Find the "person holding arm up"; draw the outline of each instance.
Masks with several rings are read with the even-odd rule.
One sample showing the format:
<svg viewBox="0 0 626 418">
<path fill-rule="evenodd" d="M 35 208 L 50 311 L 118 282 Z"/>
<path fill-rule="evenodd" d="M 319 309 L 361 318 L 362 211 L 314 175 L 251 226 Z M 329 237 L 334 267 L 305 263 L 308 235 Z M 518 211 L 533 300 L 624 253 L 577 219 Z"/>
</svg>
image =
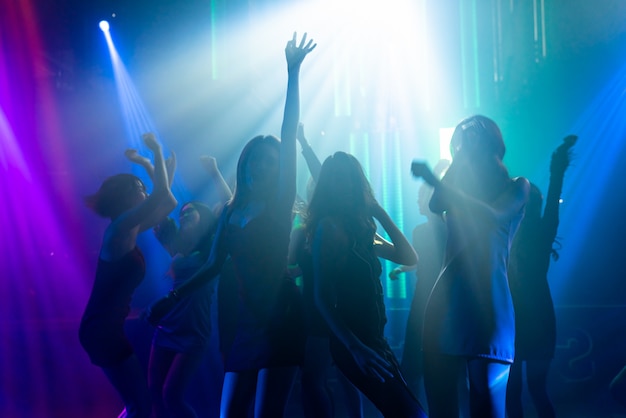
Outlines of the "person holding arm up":
<svg viewBox="0 0 626 418">
<path fill-rule="evenodd" d="M 329 330 L 331 354 L 338 368 L 386 417 L 425 417 L 423 409 L 408 388 L 400 372 L 398 363 L 384 336 L 384 328 L 386 321 L 385 307 L 380 276 L 382 269 L 378 256 L 402 264 L 415 264 L 418 258 L 410 244 L 385 211 L 376 202 L 369 184 L 358 161 L 350 155 L 340 151 L 325 160 L 306 217 L 306 228 L 310 258 L 310 263 L 301 262 L 301 267 L 305 276 L 312 276 L 315 302 L 317 307 Z M 374 219 L 378 220 L 392 241 L 375 240 L 376 225 Z"/>
<path fill-rule="evenodd" d="M 514 359 L 515 327 L 514 310 L 508 283 L 507 268 L 511 244 L 522 218 L 529 191 L 529 181 L 524 178 L 511 179 L 502 161 L 506 149 L 500 130 L 494 121 L 479 114 L 463 120 L 457 126 L 451 140 L 452 163 L 440 182 L 424 162 L 413 162 L 412 173 L 435 188 L 429 206 L 432 211 L 443 215 L 447 226 L 447 240 L 442 269 L 432 291 L 425 310 L 423 339 L 424 379 L 430 417 L 439 418 L 457 417 L 459 413 L 457 382 L 460 369 L 466 366 L 470 388 L 470 415 L 474 418 L 504 418 L 508 373 Z"/>
<path fill-rule="evenodd" d="M 307 242 L 306 225 L 302 222 L 297 222 L 292 231 L 289 250 L 289 259 L 290 271 L 293 277 L 302 277 L 302 295 L 306 329 L 307 333 L 304 360 L 301 370 L 301 393 L 303 414 L 307 418 L 329 418 L 334 416 L 338 406 L 328 384 L 330 374 L 333 370 L 338 384 L 339 392 L 343 399 L 347 418 L 363 418 L 363 407 L 360 393 L 354 386 L 341 372 L 337 370 L 333 362 L 329 344 L 329 330 L 315 305 L 312 274 L 303 275 L 299 264 L 308 266 L 310 272 L 311 257 Z M 322 164 L 304 134 L 304 126 L 301 121 L 298 125 L 297 139 L 301 146 L 301 151 L 309 170 L 310 175 L 306 190 L 307 204 L 311 199 L 321 171 Z M 302 216 L 306 216 L 306 206 L 301 210 Z"/>
<path fill-rule="evenodd" d="M 150 396 L 145 375 L 129 341 L 124 332 L 124 322 L 130 311 L 130 304 L 133 293 L 145 276 L 145 262 L 141 251 L 137 246 L 137 234 L 153 227 L 178 204 L 170 191 L 169 182 L 161 147 L 153 134 L 143 134 L 143 141 L 154 155 L 154 172 L 150 173 L 154 182 L 153 192 L 148 196 L 143 182 L 136 176 L 129 174 L 118 174 L 106 179 L 97 192 L 85 199 L 86 205 L 100 216 L 111 220 L 104 233 L 93 288 L 80 323 L 79 338 L 81 344 L 89 356 L 92 363 L 100 367 L 122 398 L 128 417 L 149 417 L 151 409 Z"/>
<path fill-rule="evenodd" d="M 150 309 L 149 320 L 157 321 L 177 303 L 217 275 L 227 256 L 231 257 L 239 289 L 237 324 L 234 337 L 225 360 L 226 373 L 222 392 L 221 417 L 244 417 L 253 406 L 255 417 L 282 417 L 298 366 L 302 359 L 302 344 L 289 333 L 302 327 L 293 312 L 298 311 L 297 287 L 286 278 L 289 237 L 292 221 L 292 210 L 296 193 L 296 134 L 299 117 L 299 74 L 302 61 L 316 46 L 305 34 L 298 44 L 295 32 L 285 49 L 288 69 L 287 93 L 280 139 L 270 135 L 253 137 L 245 146 L 239 158 L 235 191 L 233 197 L 222 211 L 209 258 L 206 264 L 184 284 L 172 290 L 169 295 L 154 304 Z"/>
<path fill-rule="evenodd" d="M 555 354 L 557 329 L 554 305 L 548 280 L 548 273 L 551 259 L 558 260 L 558 254 L 554 247 L 557 242 L 557 233 L 559 222 L 559 208 L 565 173 L 570 164 L 572 149 L 578 139 L 576 135 L 568 135 L 552 154 L 550 168 L 550 181 L 543 211 L 543 197 L 539 188 L 532 183 L 524 217 L 511 248 L 511 258 L 509 266 L 509 281 L 515 309 L 516 332 L 515 361 L 512 366 L 507 387 L 507 418 L 520 418 L 524 417 L 522 401 L 522 371 L 525 365 L 527 387 L 539 418 L 555 418 L 555 411 L 547 391 L 547 380 L 551 361 Z"/>
<path fill-rule="evenodd" d="M 148 382 L 152 397 L 154 418 L 181 417 L 197 417 L 194 408 L 186 401 L 185 396 L 190 383 L 205 355 L 209 342 L 211 331 L 211 303 L 215 287 L 208 283 L 204 287 L 182 301 L 158 323 L 153 337 L 150 354 L 148 372 Z M 167 217 L 153 228 L 156 238 L 172 257 L 168 274 L 175 286 L 181 285 L 207 261 L 217 223 L 217 216 L 210 207 L 199 201 L 187 201 L 180 209 L 178 226 L 171 217 Z M 219 209 L 232 195 L 218 168 L 215 158 L 203 155 L 200 160 L 210 177 L 211 182 L 220 202 Z M 125 154 L 130 160 L 144 167 L 146 171 L 154 173 L 154 168 L 147 158 L 139 156 L 135 150 L 130 150 Z M 169 171 L 175 169 L 175 157 L 172 152 L 172 157 L 165 161 Z"/>
</svg>

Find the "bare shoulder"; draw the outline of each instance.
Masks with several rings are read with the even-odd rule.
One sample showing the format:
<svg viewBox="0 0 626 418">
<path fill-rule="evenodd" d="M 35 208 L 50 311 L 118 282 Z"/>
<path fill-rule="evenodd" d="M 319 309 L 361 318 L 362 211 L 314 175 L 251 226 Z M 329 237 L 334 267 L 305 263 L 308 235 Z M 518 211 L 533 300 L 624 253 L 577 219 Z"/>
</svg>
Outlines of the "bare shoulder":
<svg viewBox="0 0 626 418">
<path fill-rule="evenodd" d="M 520 176 L 521 177 L 514 177 L 512 180 L 512 187 L 515 192 L 525 193 L 526 194 L 529 192 L 530 188 L 530 183 L 528 179 Z"/>
<path fill-rule="evenodd" d="M 530 184 L 529 180 L 524 177 L 516 177 L 512 179 L 510 190 L 510 199 L 517 203 L 522 205 L 526 203 L 528 199 L 530 191 Z"/>
</svg>

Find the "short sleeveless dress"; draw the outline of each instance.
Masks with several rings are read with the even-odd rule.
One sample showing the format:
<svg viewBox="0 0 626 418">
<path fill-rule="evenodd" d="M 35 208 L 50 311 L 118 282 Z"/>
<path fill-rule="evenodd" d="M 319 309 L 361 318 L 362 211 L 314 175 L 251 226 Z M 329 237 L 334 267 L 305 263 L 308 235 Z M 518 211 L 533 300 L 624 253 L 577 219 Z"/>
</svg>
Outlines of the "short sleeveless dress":
<svg viewBox="0 0 626 418">
<path fill-rule="evenodd" d="M 448 212 L 446 218 L 448 233 L 446 256 L 442 270 L 432 291 L 425 310 L 423 345 L 424 351 L 456 356 L 485 358 L 511 364 L 514 359 L 515 322 L 514 309 L 508 281 L 507 270 L 511 243 L 523 216 L 523 206 L 516 215 L 509 219 L 497 222 L 466 211 Z"/>
<path fill-rule="evenodd" d="M 120 259 L 112 262 L 99 259 L 93 288 L 81 321 L 79 329 L 79 340 L 93 364 L 102 367 L 113 367 L 123 362 L 133 354 L 133 349 L 124 332 L 124 322 L 130 311 L 130 305 L 133 293 L 142 281 L 145 274 L 145 262 L 142 252 L 136 247 Z"/>
<path fill-rule="evenodd" d="M 287 256 L 291 224 L 287 222 L 280 222 L 267 214 L 262 214 L 249 222 L 243 227 L 229 223 L 226 217 L 225 238 L 238 286 L 238 303 L 237 322 L 229 349 L 225 356 L 225 370 L 234 372 L 275 367 L 302 365 L 305 339 L 301 296 L 297 287 L 287 274 Z"/>
<path fill-rule="evenodd" d="M 380 278 L 382 271 L 380 262 L 374 251 L 373 244 L 355 243 L 347 254 L 347 260 L 343 268 L 336 269 L 328 279 L 333 285 L 333 308 L 340 319 L 361 342 L 375 351 L 389 363 L 393 376 L 382 382 L 370 375 L 365 375 L 359 367 L 347 347 L 331 332 L 329 333 L 330 341 L 330 350 L 334 361 L 339 369 L 379 410 L 386 417 L 399 417 L 426 418 L 425 413 L 419 402 L 409 390 L 403 377 L 397 360 L 384 335 L 384 329 L 387 321 L 382 284 Z M 305 263 L 304 275 L 312 278 L 312 270 L 308 268 L 309 264 Z"/>
</svg>

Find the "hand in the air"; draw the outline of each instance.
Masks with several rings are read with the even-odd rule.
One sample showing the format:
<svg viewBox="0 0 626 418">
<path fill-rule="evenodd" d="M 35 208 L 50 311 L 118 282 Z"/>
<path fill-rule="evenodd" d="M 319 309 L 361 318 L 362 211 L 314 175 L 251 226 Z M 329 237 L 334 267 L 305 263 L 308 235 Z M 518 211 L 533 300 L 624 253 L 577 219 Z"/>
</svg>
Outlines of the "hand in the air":
<svg viewBox="0 0 626 418">
<path fill-rule="evenodd" d="M 217 172 L 218 170 L 216 159 L 214 157 L 206 155 L 202 155 L 201 157 L 200 155 L 200 161 L 202 166 L 208 173 L 212 174 Z"/>
<path fill-rule="evenodd" d="M 145 133 L 141 136 L 145 144 L 150 150 L 154 151 L 158 151 L 161 147 L 160 143 L 158 142 L 154 133 L 148 132 L 150 133 Z"/>
<path fill-rule="evenodd" d="M 418 178 L 422 178 L 425 182 L 434 187 L 440 182 L 435 176 L 430 168 L 427 163 L 420 161 L 414 161 L 411 166 L 411 171 L 413 175 Z"/>
<path fill-rule="evenodd" d="M 285 54 L 287 61 L 289 69 L 295 68 L 299 66 L 302 62 L 308 53 L 312 51 L 318 45 L 313 43 L 312 39 L 306 42 L 307 38 L 307 34 L 305 32 L 298 46 L 297 44 L 297 36 L 295 32 L 294 32 L 292 40 L 288 41 L 285 50 Z"/>
<path fill-rule="evenodd" d="M 556 149 L 552 155 L 550 167 L 550 173 L 564 173 L 569 165 L 572 159 L 572 148 L 575 144 L 578 138 L 576 135 L 568 135 L 563 139 L 563 143 Z"/>
</svg>

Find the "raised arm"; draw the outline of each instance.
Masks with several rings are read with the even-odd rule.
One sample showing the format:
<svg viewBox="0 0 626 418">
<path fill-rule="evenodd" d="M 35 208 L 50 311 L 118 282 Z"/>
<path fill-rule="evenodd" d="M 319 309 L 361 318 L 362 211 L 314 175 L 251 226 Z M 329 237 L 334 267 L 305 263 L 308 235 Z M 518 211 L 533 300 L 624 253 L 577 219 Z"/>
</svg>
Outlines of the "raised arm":
<svg viewBox="0 0 626 418">
<path fill-rule="evenodd" d="M 375 249 L 377 256 L 384 258 L 398 264 L 407 265 L 415 265 L 418 260 L 417 254 L 412 246 L 387 213 L 377 202 L 374 202 L 371 209 L 373 215 L 379 222 L 389 236 L 391 242 L 385 240 L 378 236 L 376 238 L 376 242 Z"/>
<path fill-rule="evenodd" d="M 219 202 L 223 206 L 232 196 L 232 192 L 230 188 L 224 179 L 221 172 L 218 167 L 217 162 L 215 158 L 211 156 L 204 155 L 200 157 L 200 159 L 202 165 L 209 175 L 217 193 Z"/>
<path fill-rule="evenodd" d="M 430 209 L 435 213 L 439 213 L 450 208 L 463 208 L 477 214 L 482 215 L 483 218 L 498 222 L 505 219 L 509 219 L 517 213 L 527 201 L 530 187 L 530 185 L 527 179 L 520 177 L 513 180 L 504 193 L 493 202 L 489 204 L 466 194 L 449 185 L 446 180 L 450 176 L 454 176 L 454 164 L 452 164 L 444 177 L 441 181 L 436 178 L 426 163 L 422 162 L 413 162 L 412 167 L 412 172 L 415 177 L 421 178 L 435 188 L 430 203 Z"/>
<path fill-rule="evenodd" d="M 151 162 L 148 158 L 141 156 L 136 149 L 127 149 L 125 152 L 125 156 L 132 162 L 139 165 L 144 168 L 151 180 L 154 182 L 155 169 Z M 176 168 L 177 163 L 176 160 L 176 156 L 174 152 L 171 152 L 171 155 L 165 161 L 165 165 L 166 171 L 168 178 L 168 183 L 170 187 L 173 183 L 174 175 Z"/>
<path fill-rule="evenodd" d="M 310 174 L 313 180 L 316 182 L 318 181 L 320 172 L 321 170 L 322 164 L 307 140 L 304 133 L 304 126 L 302 123 L 298 123 L 297 139 L 301 146 L 302 154 L 305 159 Z"/>
<path fill-rule="evenodd" d="M 559 221 L 559 206 L 565 172 L 569 166 L 571 159 L 571 149 L 576 142 L 578 136 L 570 135 L 564 139 L 562 144 L 556 149 L 552 155 L 550 169 L 550 181 L 548 191 L 546 198 L 544 213 L 542 219 L 542 225 L 545 235 L 550 241 L 554 241 L 556 237 Z"/>
<path fill-rule="evenodd" d="M 281 132 L 279 188 L 278 198 L 279 206 L 287 215 L 291 213 L 296 193 L 296 137 L 300 111 L 299 86 L 299 76 L 301 64 L 308 53 L 316 47 L 312 40 L 306 41 L 306 33 L 298 46 L 295 32 L 293 38 L 286 45 L 285 52 L 288 68 L 288 78 L 286 98 Z"/>
<path fill-rule="evenodd" d="M 153 187 L 152 193 L 140 204 L 118 217 L 112 225 L 113 228 L 119 230 L 129 230 L 140 224 L 140 231 L 143 231 L 154 226 L 170 213 L 176 207 L 177 201 L 171 193 L 161 146 L 153 134 L 144 134 L 143 139 L 145 144 L 152 152 L 154 156 Z"/>
<path fill-rule="evenodd" d="M 345 256 L 350 250 L 349 242 L 346 235 L 338 224 L 328 219 L 323 219 L 318 226 L 313 239 L 312 250 L 314 273 L 314 297 L 317 308 L 333 333 L 352 355 L 359 368 L 365 373 L 373 376 L 382 381 L 393 376 L 390 364 L 373 350 L 364 344 L 349 328 L 337 313 L 334 304 L 336 297 L 333 282 L 337 270 L 341 270 L 347 261 Z"/>
</svg>

